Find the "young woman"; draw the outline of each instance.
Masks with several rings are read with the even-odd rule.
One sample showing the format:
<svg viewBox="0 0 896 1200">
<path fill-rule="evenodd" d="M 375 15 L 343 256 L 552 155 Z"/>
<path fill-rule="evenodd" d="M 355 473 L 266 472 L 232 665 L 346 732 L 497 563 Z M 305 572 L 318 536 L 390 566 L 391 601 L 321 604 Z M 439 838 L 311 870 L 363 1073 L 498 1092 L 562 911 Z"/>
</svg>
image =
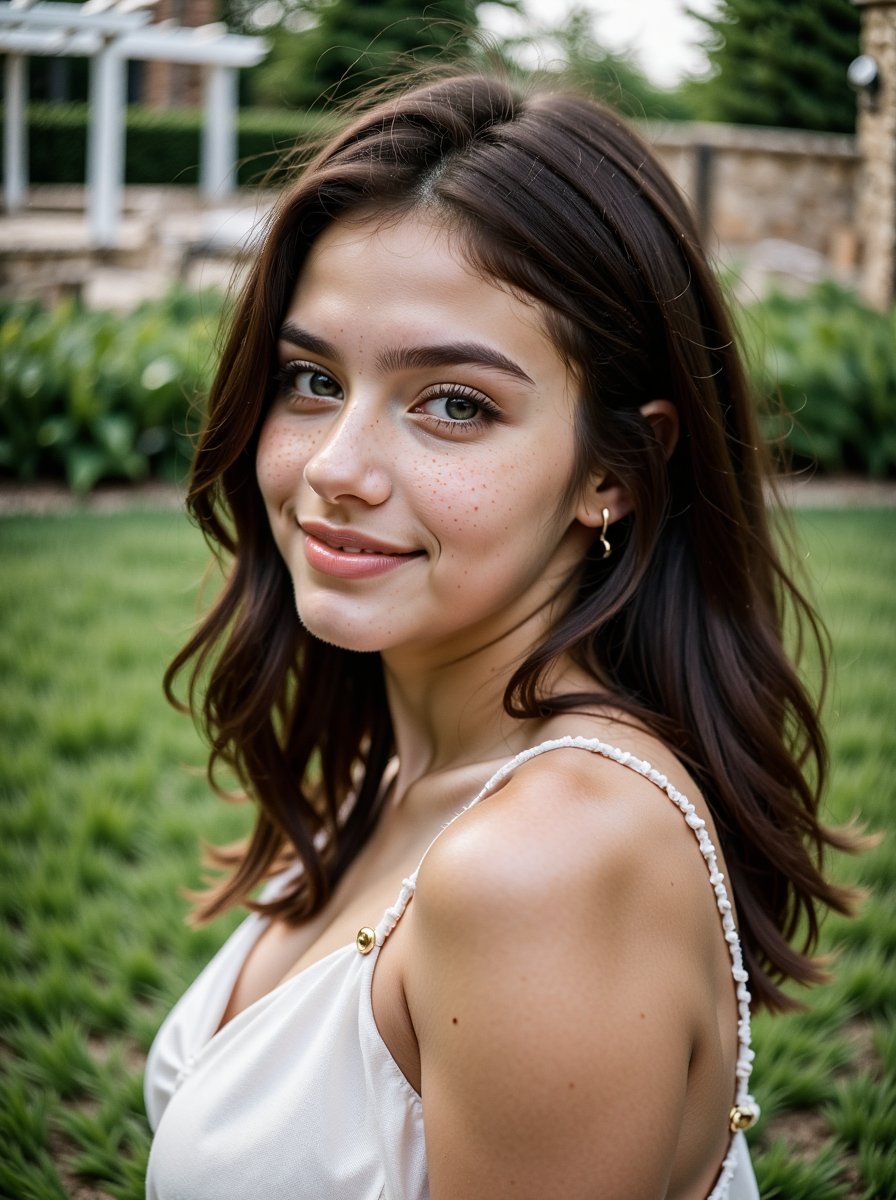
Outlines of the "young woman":
<svg viewBox="0 0 896 1200">
<path fill-rule="evenodd" d="M 147 1176 L 149 1197 L 436 1200 L 756 1197 L 743 1131 L 758 1115 L 750 1093 L 750 1002 L 783 1006 L 782 980 L 812 981 L 818 906 L 848 903 L 820 874 L 821 850 L 840 841 L 816 821 L 824 751 L 815 711 L 781 645 L 785 609 L 812 618 L 779 562 L 763 502 L 766 461 L 726 314 L 684 204 L 647 149 L 615 115 L 575 95 L 527 94 L 475 76 L 436 83 L 374 105 L 325 148 L 283 198 L 233 320 L 194 469 L 189 505 L 209 539 L 232 563 L 224 593 L 168 674 L 192 665 L 191 701 L 212 740 L 211 767 L 232 766 L 259 807 L 252 839 L 223 858 L 232 871 L 198 907 L 204 919 L 242 902 L 254 910 L 162 1025 L 147 1066 L 147 1105 L 156 1133 Z"/>
</svg>

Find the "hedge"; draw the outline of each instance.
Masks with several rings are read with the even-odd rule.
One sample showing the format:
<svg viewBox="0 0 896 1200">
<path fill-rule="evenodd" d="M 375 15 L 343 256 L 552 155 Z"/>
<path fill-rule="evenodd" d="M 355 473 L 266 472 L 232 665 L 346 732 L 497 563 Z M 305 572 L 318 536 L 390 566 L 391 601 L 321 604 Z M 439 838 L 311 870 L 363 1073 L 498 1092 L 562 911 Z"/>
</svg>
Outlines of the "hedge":
<svg viewBox="0 0 896 1200">
<path fill-rule="evenodd" d="M 873 478 L 896 478 L 896 308 L 885 314 L 865 308 L 850 291 L 832 282 L 823 282 L 802 298 L 776 293 L 742 310 L 739 323 L 766 434 L 795 468 L 814 467 L 824 473 L 864 474 Z"/>
<path fill-rule="evenodd" d="M 69 300 L 47 313 L 34 304 L 12 303 L 0 309 L 0 475 L 25 480 L 63 478 L 74 491 L 87 492 L 103 479 L 184 478 L 195 434 L 201 422 L 202 397 L 210 382 L 223 299 L 217 294 L 178 291 L 161 301 L 147 303 L 125 318 L 109 312 L 89 311 Z"/>
<path fill-rule="evenodd" d="M 125 180 L 127 184 L 197 184 L 203 116 L 200 109 L 160 110 L 131 105 L 126 111 Z M 31 104 L 28 109 L 28 144 L 29 178 L 33 184 L 81 184 L 85 181 L 88 104 Z M 246 109 L 238 113 L 238 184 L 256 184 L 287 155 L 320 132 L 326 120 L 321 115 L 280 110 Z"/>
</svg>

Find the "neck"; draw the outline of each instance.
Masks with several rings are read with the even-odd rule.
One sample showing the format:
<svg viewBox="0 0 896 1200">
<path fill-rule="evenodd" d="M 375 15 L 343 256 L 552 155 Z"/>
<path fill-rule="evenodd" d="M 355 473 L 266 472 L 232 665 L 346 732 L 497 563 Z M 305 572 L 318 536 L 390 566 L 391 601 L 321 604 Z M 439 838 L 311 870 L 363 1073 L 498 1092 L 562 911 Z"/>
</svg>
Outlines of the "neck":
<svg viewBox="0 0 896 1200">
<path fill-rule="evenodd" d="M 399 765 L 394 794 L 399 798 L 421 777 L 498 758 L 509 758 L 537 740 L 541 719 L 513 719 L 504 710 L 504 695 L 511 676 L 550 628 L 552 614 L 546 608 L 483 646 L 458 648 L 450 655 L 443 646 L 435 651 L 384 655 L 384 673 Z M 557 667 L 546 681 L 547 692 L 563 691 L 567 672 Z"/>
</svg>

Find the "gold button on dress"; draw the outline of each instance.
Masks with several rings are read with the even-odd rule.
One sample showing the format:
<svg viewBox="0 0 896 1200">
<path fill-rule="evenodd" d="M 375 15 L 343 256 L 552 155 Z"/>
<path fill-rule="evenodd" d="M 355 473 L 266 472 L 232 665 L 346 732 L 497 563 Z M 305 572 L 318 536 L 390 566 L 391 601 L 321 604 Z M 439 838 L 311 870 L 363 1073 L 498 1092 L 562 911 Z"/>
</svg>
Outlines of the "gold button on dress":
<svg viewBox="0 0 896 1200">
<path fill-rule="evenodd" d="M 359 931 L 356 937 L 356 947 L 360 954 L 367 955 L 374 948 L 375 942 L 375 931 L 369 927 L 362 927 Z"/>
</svg>

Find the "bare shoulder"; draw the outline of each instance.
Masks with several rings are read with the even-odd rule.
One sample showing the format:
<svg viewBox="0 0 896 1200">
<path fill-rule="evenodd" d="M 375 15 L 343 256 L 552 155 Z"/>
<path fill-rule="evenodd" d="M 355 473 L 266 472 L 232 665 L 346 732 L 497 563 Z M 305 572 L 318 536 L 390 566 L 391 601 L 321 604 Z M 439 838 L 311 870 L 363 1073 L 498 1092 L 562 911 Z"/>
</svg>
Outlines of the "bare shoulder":
<svg viewBox="0 0 896 1200">
<path fill-rule="evenodd" d="M 655 905 L 666 906 L 673 897 L 680 917 L 693 908 L 692 918 L 707 910 L 706 898 L 711 896 L 705 864 L 683 814 L 664 791 L 636 768 L 647 762 L 690 798 L 703 819 L 710 820 L 697 789 L 669 753 L 642 737 L 631 754 L 630 765 L 578 748 L 559 748 L 538 756 L 517 769 L 498 791 L 462 815 L 437 840 L 421 867 L 418 901 L 439 908 L 450 921 L 452 912 L 466 923 L 474 912 L 477 921 L 494 921 L 509 905 L 518 915 L 534 915 L 542 905 L 561 905 L 568 922 L 578 913 L 592 925 L 609 897 L 615 922 L 643 919 Z"/>
<path fill-rule="evenodd" d="M 689 1070 L 702 1018 L 713 1001 L 714 951 L 721 938 L 708 935 L 715 909 L 702 857 L 681 814 L 656 784 L 618 763 L 579 749 L 563 748 L 531 760 L 513 774 L 500 790 L 462 815 L 434 844 L 421 867 L 409 933 L 405 993 L 419 1046 L 433 1196 L 592 1196 L 595 1177 L 604 1180 L 606 1196 L 664 1196 L 680 1135 Z"/>
</svg>

